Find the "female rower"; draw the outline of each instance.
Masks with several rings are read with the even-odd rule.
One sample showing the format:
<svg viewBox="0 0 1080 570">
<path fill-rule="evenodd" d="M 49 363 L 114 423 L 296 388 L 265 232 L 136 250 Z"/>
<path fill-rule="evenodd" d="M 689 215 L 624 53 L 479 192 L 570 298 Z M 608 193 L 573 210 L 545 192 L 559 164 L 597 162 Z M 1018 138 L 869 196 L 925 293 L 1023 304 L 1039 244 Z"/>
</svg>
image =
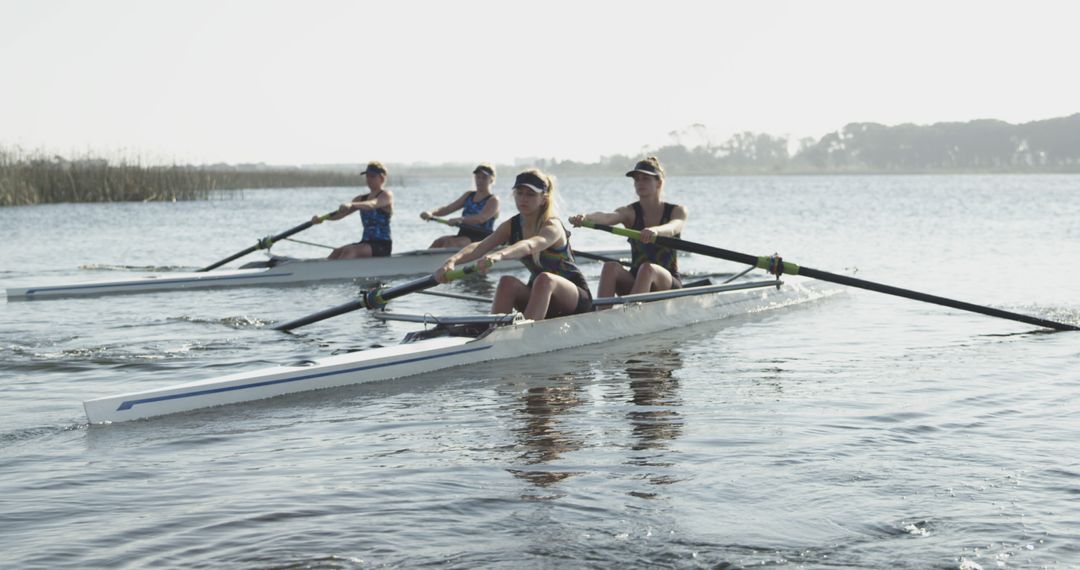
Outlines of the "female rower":
<svg viewBox="0 0 1080 570">
<path fill-rule="evenodd" d="M 338 210 L 327 219 L 336 221 L 358 210 L 363 226 L 362 241 L 337 247 L 327 258 L 332 259 L 346 259 L 390 256 L 392 249 L 392 243 L 390 227 L 390 221 L 393 211 L 393 196 L 391 191 L 384 189 L 387 179 L 388 171 L 379 161 L 368 162 L 365 172 L 366 182 L 369 192 L 355 197 L 349 202 L 341 204 Z M 318 216 L 314 216 L 311 222 L 315 224 L 321 223 L 322 219 Z"/>
<path fill-rule="evenodd" d="M 457 235 L 448 235 L 437 238 L 429 247 L 433 248 L 450 247 L 461 248 L 473 242 L 481 240 L 493 231 L 494 223 L 499 211 L 499 199 L 490 192 L 495 180 L 495 169 L 491 164 L 483 163 L 475 168 L 473 172 L 476 190 L 466 192 L 450 204 L 431 211 L 424 211 L 419 216 L 425 221 L 437 216 L 442 216 L 461 209 L 463 216 L 447 220 L 451 225 L 461 226 Z"/>
<path fill-rule="evenodd" d="M 605 225 L 621 224 L 628 228 L 641 230 L 641 241 L 630 240 L 632 261 L 629 271 L 616 262 L 606 262 L 603 267 L 598 288 L 598 296 L 603 297 L 659 291 L 682 287 L 675 250 L 654 244 L 656 236 L 679 238 L 687 218 L 687 212 L 684 206 L 663 202 L 664 171 L 656 157 L 649 157 L 637 163 L 626 175 L 633 178 L 638 201 L 609 213 L 601 212 L 571 216 L 568 220 L 575 226 L 579 226 L 586 220 Z"/>
<path fill-rule="evenodd" d="M 557 216 L 555 205 L 556 190 L 553 178 L 535 169 L 529 169 L 517 175 L 513 188 L 515 204 L 519 213 L 501 224 L 489 235 L 482 240 L 471 244 L 449 258 L 435 274 L 437 280 L 445 282 L 444 274 L 457 264 L 478 260 L 482 271 L 486 273 L 492 264 L 504 259 L 520 259 L 532 274 L 527 284 L 512 276 L 502 276 L 497 286 L 492 307 L 492 313 L 509 313 L 513 308 L 523 312 L 525 318 L 535 320 L 592 311 L 592 297 L 583 274 L 577 266 L 569 242 L 569 235 Z M 503 249 L 495 250 L 499 245 L 508 244 Z"/>
</svg>

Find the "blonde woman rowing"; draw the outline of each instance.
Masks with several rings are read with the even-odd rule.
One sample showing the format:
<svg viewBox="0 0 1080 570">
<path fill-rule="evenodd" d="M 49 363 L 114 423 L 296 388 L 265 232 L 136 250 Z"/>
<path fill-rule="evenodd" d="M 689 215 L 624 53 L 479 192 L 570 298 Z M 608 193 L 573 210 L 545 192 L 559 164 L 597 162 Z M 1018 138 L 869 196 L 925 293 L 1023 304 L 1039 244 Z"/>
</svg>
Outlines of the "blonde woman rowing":
<svg viewBox="0 0 1080 570">
<path fill-rule="evenodd" d="M 520 259 L 531 272 L 531 277 L 527 283 L 511 276 L 504 276 L 499 281 L 492 306 L 492 313 L 508 313 L 515 309 L 522 312 L 525 318 L 536 320 L 592 311 L 592 297 L 583 274 L 575 263 L 568 233 L 556 215 L 556 187 L 553 179 L 539 170 L 529 169 L 517 175 L 513 187 L 514 199 L 518 214 L 496 227 L 493 233 L 482 240 L 467 246 L 447 260 L 434 276 L 441 282 L 445 282 L 444 274 L 460 263 L 480 260 L 484 273 L 490 265 L 504 259 Z M 507 246 L 497 250 L 503 243 Z"/>
</svg>

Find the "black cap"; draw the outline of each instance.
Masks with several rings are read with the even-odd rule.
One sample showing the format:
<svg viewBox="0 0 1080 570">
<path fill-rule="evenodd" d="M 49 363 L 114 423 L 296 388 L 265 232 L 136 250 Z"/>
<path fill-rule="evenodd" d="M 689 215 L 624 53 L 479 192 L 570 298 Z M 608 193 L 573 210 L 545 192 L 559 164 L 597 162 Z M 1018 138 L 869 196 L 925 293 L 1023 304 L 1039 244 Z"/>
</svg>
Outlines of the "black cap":
<svg viewBox="0 0 1080 570">
<path fill-rule="evenodd" d="M 473 174 L 482 172 L 490 176 L 495 177 L 495 172 L 494 167 L 486 163 L 482 163 L 474 169 Z"/>
<path fill-rule="evenodd" d="M 549 190 L 546 180 L 532 172 L 523 172 L 517 175 L 513 188 L 523 187 L 527 187 L 539 193 L 546 194 Z"/>
<path fill-rule="evenodd" d="M 634 169 L 626 173 L 626 177 L 632 177 L 635 172 L 640 172 L 644 174 L 655 176 L 659 178 L 661 174 L 656 165 L 648 161 L 638 161 L 635 166 Z"/>
</svg>

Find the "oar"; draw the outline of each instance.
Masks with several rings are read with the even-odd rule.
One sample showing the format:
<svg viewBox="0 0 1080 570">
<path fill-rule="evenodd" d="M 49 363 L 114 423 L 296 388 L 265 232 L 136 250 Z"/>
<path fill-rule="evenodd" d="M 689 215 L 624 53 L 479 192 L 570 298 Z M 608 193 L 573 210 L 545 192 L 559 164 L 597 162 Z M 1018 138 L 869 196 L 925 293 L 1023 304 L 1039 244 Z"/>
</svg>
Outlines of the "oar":
<svg viewBox="0 0 1080 570">
<path fill-rule="evenodd" d="M 740 263 L 746 263 L 771 272 L 805 276 L 820 280 L 873 291 L 1005 319 L 1012 320 L 1061 331 L 1070 330 L 1080 330 L 1078 326 L 1067 324 L 928 294 L 841 275 L 785 262 L 774 256 L 755 256 L 669 237 L 658 237 L 654 240 L 657 245 Z M 615 227 L 584 221 L 584 226 L 640 240 L 640 231 Z"/>
<path fill-rule="evenodd" d="M 444 219 L 435 217 L 430 217 L 427 221 L 434 221 L 445 225 L 463 228 L 486 236 L 492 232 L 478 226 L 466 224 L 455 225 Z M 575 250 L 574 255 L 593 260 L 605 262 L 614 262 L 619 263 L 625 266 L 631 266 L 629 262 L 600 255 Z"/>
<path fill-rule="evenodd" d="M 346 303 L 273 327 L 275 330 L 288 331 L 299 327 L 363 308 L 376 309 L 383 309 L 389 301 L 408 294 L 417 292 L 434 287 L 441 284 L 431 275 L 388 288 L 377 287 L 364 292 L 360 299 Z M 446 272 L 445 276 L 448 282 L 459 279 L 478 271 L 477 263 Z"/>
<path fill-rule="evenodd" d="M 209 271 L 260 249 L 266 249 L 272 246 L 276 242 L 307 229 L 314 223 L 310 220 L 306 222 L 276 235 L 259 239 L 255 245 L 245 249 L 217 262 L 196 271 L 203 272 Z M 334 211 L 319 217 L 320 221 L 325 221 L 338 210 Z"/>
</svg>

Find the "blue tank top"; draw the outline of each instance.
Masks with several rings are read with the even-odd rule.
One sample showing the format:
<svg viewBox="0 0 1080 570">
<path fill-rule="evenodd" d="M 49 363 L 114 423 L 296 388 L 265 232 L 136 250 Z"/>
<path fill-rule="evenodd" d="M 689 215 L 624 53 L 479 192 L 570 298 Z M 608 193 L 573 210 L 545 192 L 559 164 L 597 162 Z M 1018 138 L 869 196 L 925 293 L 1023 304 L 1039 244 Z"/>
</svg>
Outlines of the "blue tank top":
<svg viewBox="0 0 1080 570">
<path fill-rule="evenodd" d="M 653 244 L 645 244 L 637 240 L 629 239 L 631 249 L 632 263 L 630 271 L 636 276 L 638 268 L 644 263 L 649 262 L 663 267 L 669 271 L 674 278 L 681 279 L 678 271 L 677 252 L 673 249 Z M 644 213 L 640 201 L 632 204 L 635 214 L 635 218 L 631 229 L 640 230 L 645 229 Z M 664 202 L 662 215 L 659 226 L 670 221 L 672 212 L 676 205 Z M 681 234 L 673 237 L 679 238 Z"/>
<path fill-rule="evenodd" d="M 366 242 L 373 241 L 391 241 L 390 220 L 393 212 L 388 208 L 383 209 L 361 210 L 360 215 L 363 227 L 362 241 Z M 363 197 L 361 201 L 367 200 L 371 198 L 371 193 Z"/>
<path fill-rule="evenodd" d="M 463 207 L 463 216 L 472 216 L 481 213 L 486 203 L 493 195 L 490 195 L 477 203 L 473 199 L 477 192 L 473 191 L 466 196 Z M 491 234 L 494 229 L 495 216 L 480 224 L 475 225 Z"/>
<path fill-rule="evenodd" d="M 588 284 L 580 268 L 576 265 L 569 241 L 570 233 L 564 229 L 566 236 L 566 243 L 562 248 L 550 247 L 540 252 L 538 265 L 531 255 L 520 259 L 531 274 L 529 285 L 533 283 L 537 275 L 542 272 L 549 272 L 565 278 L 588 292 Z M 524 234 L 522 226 L 523 221 L 519 213 L 511 219 L 511 237 L 507 245 L 515 243 L 524 239 Z"/>
</svg>

